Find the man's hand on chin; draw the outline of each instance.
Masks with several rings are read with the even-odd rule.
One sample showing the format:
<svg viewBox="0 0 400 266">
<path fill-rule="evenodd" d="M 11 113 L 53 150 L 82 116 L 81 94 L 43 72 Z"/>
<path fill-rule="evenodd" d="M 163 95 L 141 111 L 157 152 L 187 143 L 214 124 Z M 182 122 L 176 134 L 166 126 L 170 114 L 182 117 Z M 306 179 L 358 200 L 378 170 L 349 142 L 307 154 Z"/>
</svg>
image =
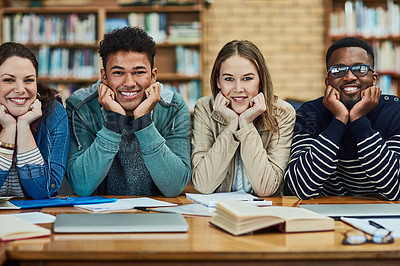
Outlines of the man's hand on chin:
<svg viewBox="0 0 400 266">
<path fill-rule="evenodd" d="M 372 86 L 368 88 L 361 92 L 361 100 L 357 103 L 354 106 L 350 111 L 350 122 L 352 122 L 367 114 L 371 111 L 378 105 L 380 97 L 382 92 L 378 86 Z"/>
<path fill-rule="evenodd" d="M 105 110 L 112 111 L 120 114 L 126 116 L 126 112 L 123 108 L 115 99 L 115 95 L 114 91 L 110 89 L 106 84 L 100 83 L 99 87 L 98 88 L 98 100 Z"/>
<path fill-rule="evenodd" d="M 156 83 L 152 83 L 145 91 L 146 99 L 141 103 L 139 105 L 134 111 L 134 117 L 135 119 L 140 117 L 146 114 L 151 112 L 159 101 L 160 101 L 160 83 L 158 82 L 154 82 Z"/>
<path fill-rule="evenodd" d="M 349 117 L 349 112 L 347 108 L 345 106 L 340 100 L 340 92 L 330 85 L 328 85 L 325 91 L 323 102 L 324 106 L 332 113 L 335 118 L 339 120 L 345 124 L 347 124 Z"/>
</svg>

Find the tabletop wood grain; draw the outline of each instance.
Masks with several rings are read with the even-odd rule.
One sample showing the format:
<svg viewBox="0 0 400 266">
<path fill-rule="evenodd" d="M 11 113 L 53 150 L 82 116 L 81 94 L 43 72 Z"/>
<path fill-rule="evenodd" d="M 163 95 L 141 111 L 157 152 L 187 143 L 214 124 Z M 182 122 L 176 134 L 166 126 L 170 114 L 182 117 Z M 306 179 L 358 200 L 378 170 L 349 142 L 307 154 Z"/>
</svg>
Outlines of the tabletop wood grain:
<svg viewBox="0 0 400 266">
<path fill-rule="evenodd" d="M 106 234 L 58 234 L 54 233 L 49 237 L 10 242 L 2 246 L 8 260 L 23 262 L 31 265 L 37 263 L 55 264 L 59 265 L 66 264 L 93 263 L 94 265 L 116 263 L 140 262 L 144 264 L 149 263 L 169 263 L 174 265 L 198 262 L 197 263 L 214 265 L 250 263 L 268 263 L 276 265 L 288 263 L 292 264 L 307 265 L 313 264 L 318 265 L 323 261 L 325 265 L 337 263 L 355 265 L 355 260 L 363 265 L 385 263 L 398 263 L 400 259 L 400 240 L 396 239 L 394 243 L 385 245 L 371 244 L 366 244 L 358 246 L 349 246 L 341 244 L 344 232 L 351 227 L 339 221 L 335 221 L 335 230 L 327 232 L 297 233 L 283 233 L 269 229 L 241 236 L 233 236 L 211 225 L 208 217 L 185 216 L 190 230 L 186 233 L 128 233 Z M 297 206 L 301 204 L 325 204 L 338 203 L 342 204 L 355 203 L 391 203 L 396 204 L 400 202 L 389 202 L 379 197 L 325 197 L 309 200 L 301 200 L 291 196 L 264 198 L 272 201 L 274 206 Z M 60 213 L 75 213 L 87 211 L 71 207 L 59 207 L 55 208 L 44 208 L 40 212 L 56 215 Z M 154 197 L 153 198 L 180 204 L 192 203 L 183 196 L 175 198 Z M 42 224 L 41 226 L 52 228 L 52 224 Z M 6 211 L 1 213 L 11 213 L 20 211 Z M 140 212 L 134 209 L 129 212 Z"/>
</svg>

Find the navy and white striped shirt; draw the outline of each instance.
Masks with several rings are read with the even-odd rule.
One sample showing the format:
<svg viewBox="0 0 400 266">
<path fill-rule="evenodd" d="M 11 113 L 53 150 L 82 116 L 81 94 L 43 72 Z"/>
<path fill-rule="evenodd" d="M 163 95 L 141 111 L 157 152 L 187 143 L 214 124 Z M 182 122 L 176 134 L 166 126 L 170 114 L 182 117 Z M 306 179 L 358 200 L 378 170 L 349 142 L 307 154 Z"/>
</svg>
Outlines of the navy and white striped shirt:
<svg viewBox="0 0 400 266">
<path fill-rule="evenodd" d="M 296 196 L 302 199 L 306 199 L 318 196 L 337 195 L 362 195 L 381 194 L 389 200 L 400 200 L 400 184 L 399 180 L 400 156 L 400 99 L 394 96 L 382 95 L 377 107 L 366 115 L 347 125 L 336 119 L 324 106 L 321 98 L 305 103 L 298 109 L 290 161 L 287 167 L 284 179 L 286 184 Z"/>
</svg>

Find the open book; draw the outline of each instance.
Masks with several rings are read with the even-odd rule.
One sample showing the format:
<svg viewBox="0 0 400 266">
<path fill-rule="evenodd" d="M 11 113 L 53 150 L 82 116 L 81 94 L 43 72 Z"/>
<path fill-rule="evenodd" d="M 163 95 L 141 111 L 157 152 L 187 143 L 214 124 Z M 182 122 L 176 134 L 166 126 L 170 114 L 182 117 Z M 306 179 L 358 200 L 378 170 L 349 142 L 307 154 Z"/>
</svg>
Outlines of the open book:
<svg viewBox="0 0 400 266">
<path fill-rule="evenodd" d="M 51 234 L 50 230 L 37 225 L 32 224 L 21 219 L 16 217 L 10 216 L 2 216 L 0 219 L 0 241 L 7 241 L 23 239 L 34 238 L 38 237 L 47 236 Z"/>
<path fill-rule="evenodd" d="M 334 230 L 334 219 L 308 210 L 296 207 L 279 207 L 275 206 L 267 207 L 259 207 L 239 201 L 224 201 L 218 203 L 216 210 L 216 216 L 213 217 L 210 222 L 215 225 L 234 235 L 239 235 L 251 232 L 257 230 L 274 226 L 277 226 L 278 230 L 285 232 L 297 232 L 320 231 Z"/>
</svg>

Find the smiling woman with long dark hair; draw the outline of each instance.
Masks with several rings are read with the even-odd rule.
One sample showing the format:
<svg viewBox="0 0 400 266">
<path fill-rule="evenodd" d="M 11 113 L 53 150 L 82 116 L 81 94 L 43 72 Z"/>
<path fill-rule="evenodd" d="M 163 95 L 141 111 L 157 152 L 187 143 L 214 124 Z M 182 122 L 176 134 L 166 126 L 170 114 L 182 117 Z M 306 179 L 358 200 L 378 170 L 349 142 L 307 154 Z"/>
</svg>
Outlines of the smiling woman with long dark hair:
<svg viewBox="0 0 400 266">
<path fill-rule="evenodd" d="M 68 121 L 65 109 L 56 99 L 56 91 L 38 82 L 38 61 L 30 49 L 18 43 L 9 42 L 0 45 L 0 196 L 43 198 L 53 196 L 61 184 L 65 172 L 69 141 Z"/>
</svg>

